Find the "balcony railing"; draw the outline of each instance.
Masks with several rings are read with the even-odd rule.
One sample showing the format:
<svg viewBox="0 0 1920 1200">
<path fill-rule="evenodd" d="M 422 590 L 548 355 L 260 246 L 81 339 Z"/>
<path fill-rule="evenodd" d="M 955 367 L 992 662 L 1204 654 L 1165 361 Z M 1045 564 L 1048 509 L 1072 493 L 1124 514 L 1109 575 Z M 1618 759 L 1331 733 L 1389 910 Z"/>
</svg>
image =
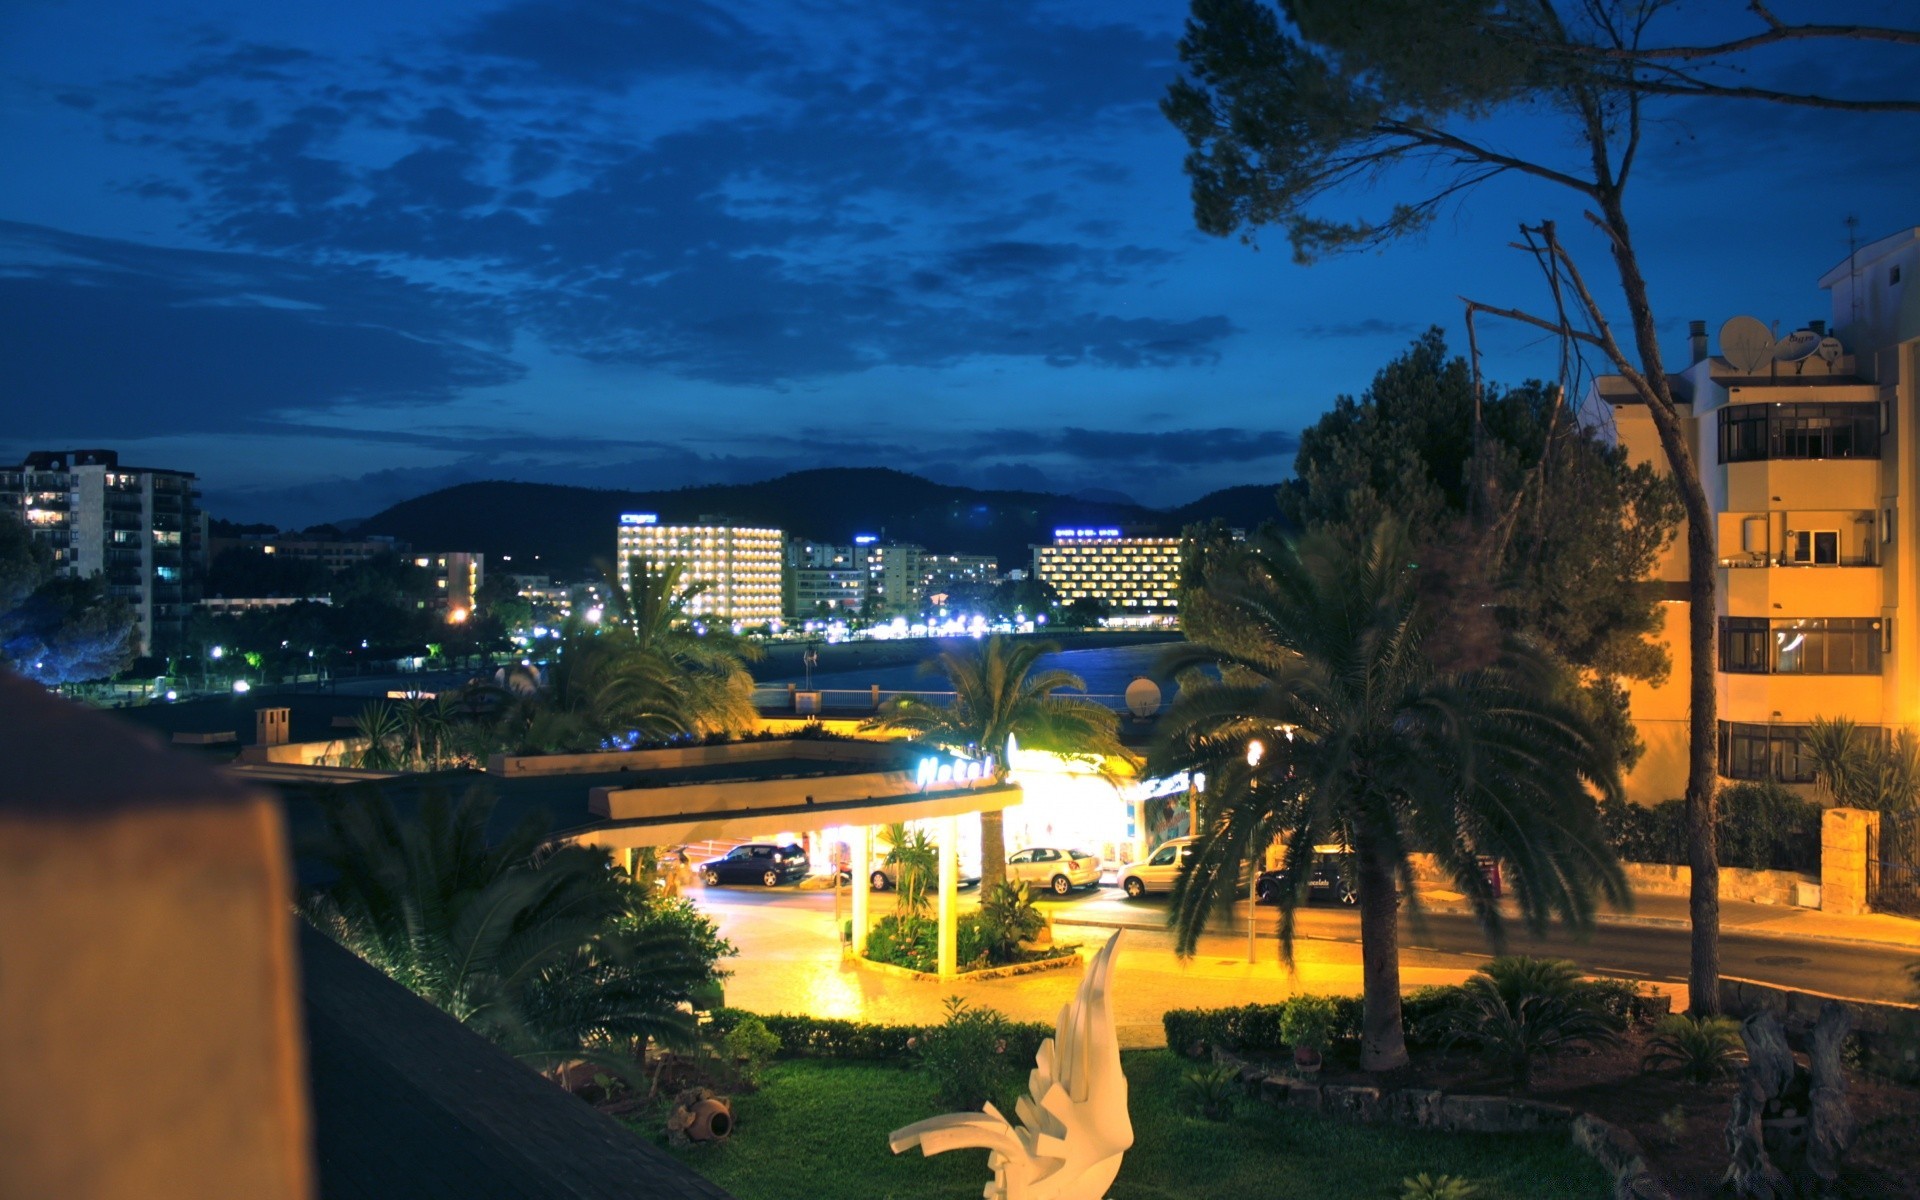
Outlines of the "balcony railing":
<svg viewBox="0 0 1920 1200">
<path fill-rule="evenodd" d="M 1718 565 L 1725 569 L 1786 568 L 1876 567 L 1880 565 L 1873 554 L 1842 556 L 1837 561 L 1815 563 L 1795 560 L 1758 552 L 1721 558 Z"/>
</svg>

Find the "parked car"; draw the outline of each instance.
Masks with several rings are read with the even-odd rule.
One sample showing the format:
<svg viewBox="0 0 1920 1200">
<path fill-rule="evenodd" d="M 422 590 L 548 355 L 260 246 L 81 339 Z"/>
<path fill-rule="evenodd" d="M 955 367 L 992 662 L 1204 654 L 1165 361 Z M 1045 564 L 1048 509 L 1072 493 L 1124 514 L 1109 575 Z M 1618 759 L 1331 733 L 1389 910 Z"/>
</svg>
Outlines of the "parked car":
<svg viewBox="0 0 1920 1200">
<path fill-rule="evenodd" d="M 1327 900 L 1350 906 L 1357 904 L 1357 890 L 1354 882 L 1353 853 L 1340 845 L 1315 846 L 1309 869 L 1307 897 L 1309 901 Z M 1287 886 L 1287 872 L 1283 869 L 1263 871 L 1256 879 L 1254 887 L 1257 903 L 1277 903 Z"/>
<path fill-rule="evenodd" d="M 898 864 L 882 862 L 872 868 L 869 875 L 870 890 L 879 891 L 892 890 L 898 886 Z M 978 872 L 967 872 L 964 867 L 957 884 L 962 888 L 979 885 L 980 879 Z M 843 861 L 840 868 L 839 877 L 842 884 L 851 884 L 851 870 Z"/>
<path fill-rule="evenodd" d="M 770 887 L 807 876 L 809 869 L 808 855 L 798 844 L 747 843 L 736 847 L 721 858 L 702 863 L 699 868 L 701 877 L 707 886 L 735 883 L 757 883 Z"/>
<path fill-rule="evenodd" d="M 1121 887 L 1129 899 L 1138 899 L 1152 892 L 1170 892 L 1182 866 L 1191 858 L 1192 837 L 1181 837 L 1167 841 L 1157 848 L 1142 862 L 1129 865 L 1121 873 Z"/>
<path fill-rule="evenodd" d="M 1033 847 L 1017 851 L 1008 856 L 1006 870 L 1008 881 L 1024 881 L 1036 890 L 1045 888 L 1060 896 L 1066 896 L 1076 889 L 1097 887 L 1100 881 L 1101 865 L 1097 857 L 1080 850 L 1043 847 Z"/>
<path fill-rule="evenodd" d="M 1353 851 L 1340 845 L 1315 846 L 1308 882 L 1308 901 L 1327 899 L 1348 906 L 1357 904 Z M 1262 873 L 1255 881 L 1256 900 L 1261 903 L 1277 903 L 1285 885 L 1285 870 L 1270 870 Z M 1495 899 L 1502 895 L 1503 881 L 1498 860 L 1483 855 L 1478 862 Z"/>
</svg>

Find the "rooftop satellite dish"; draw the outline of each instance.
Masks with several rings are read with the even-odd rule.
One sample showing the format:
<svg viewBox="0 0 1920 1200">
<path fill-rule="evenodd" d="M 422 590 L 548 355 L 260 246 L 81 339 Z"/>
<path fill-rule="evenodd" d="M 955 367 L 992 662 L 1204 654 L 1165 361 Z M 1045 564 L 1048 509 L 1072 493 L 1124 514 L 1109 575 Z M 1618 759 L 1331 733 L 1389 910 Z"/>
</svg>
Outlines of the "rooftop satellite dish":
<svg viewBox="0 0 1920 1200">
<path fill-rule="evenodd" d="M 1134 679 L 1127 687 L 1124 694 L 1125 702 L 1129 710 L 1136 718 L 1145 719 L 1151 717 L 1158 712 L 1162 699 L 1162 692 L 1158 685 L 1145 676 Z"/>
<path fill-rule="evenodd" d="M 1830 366 L 1836 363 L 1845 351 L 1842 344 L 1836 337 L 1826 336 L 1821 339 L 1816 349 L 1815 353 Z"/>
<path fill-rule="evenodd" d="M 1822 335 L 1808 329 L 1800 329 L 1782 337 L 1774 346 L 1773 357 L 1778 362 L 1797 362 L 1807 358 L 1814 354 L 1822 339 Z"/>
<path fill-rule="evenodd" d="M 1755 374 L 1772 359 L 1774 344 L 1772 333 L 1764 323 L 1753 317 L 1739 316 L 1728 320 L 1720 329 L 1720 342 L 1722 355 L 1736 371 L 1742 374 Z"/>
</svg>

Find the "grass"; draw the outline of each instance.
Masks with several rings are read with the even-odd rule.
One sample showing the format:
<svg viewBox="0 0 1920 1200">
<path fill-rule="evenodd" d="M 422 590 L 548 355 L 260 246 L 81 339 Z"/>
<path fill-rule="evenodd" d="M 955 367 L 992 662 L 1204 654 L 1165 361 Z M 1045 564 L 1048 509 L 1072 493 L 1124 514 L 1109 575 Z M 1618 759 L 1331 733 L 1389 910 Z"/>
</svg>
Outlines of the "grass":
<svg viewBox="0 0 1920 1200">
<path fill-rule="evenodd" d="M 1192 1065 L 1165 1051 L 1138 1051 L 1124 1055 L 1136 1139 L 1111 1190 L 1112 1200 L 1301 1196 L 1324 1200 L 1378 1200 L 1399 1195 L 1401 1179 L 1422 1172 L 1463 1176 L 1478 1183 L 1481 1200 L 1601 1200 L 1610 1194 L 1609 1179 L 1561 1135 L 1464 1135 L 1363 1127 L 1247 1102 L 1228 1125 L 1192 1118 L 1176 1110 L 1180 1079 Z M 728 1144 L 676 1151 L 688 1165 L 745 1200 L 976 1200 L 989 1177 L 984 1151 L 967 1151 L 926 1158 L 916 1151 L 896 1157 L 887 1148 L 889 1131 L 938 1111 L 925 1074 L 895 1066 L 796 1059 L 774 1065 L 760 1092 L 735 1098 L 736 1132 Z"/>
</svg>

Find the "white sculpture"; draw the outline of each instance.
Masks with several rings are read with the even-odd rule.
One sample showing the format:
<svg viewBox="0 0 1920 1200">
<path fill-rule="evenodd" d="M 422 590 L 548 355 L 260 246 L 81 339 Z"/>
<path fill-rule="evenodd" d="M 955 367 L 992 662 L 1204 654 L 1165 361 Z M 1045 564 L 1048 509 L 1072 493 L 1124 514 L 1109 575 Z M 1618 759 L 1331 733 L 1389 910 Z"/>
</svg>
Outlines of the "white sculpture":
<svg viewBox="0 0 1920 1200">
<path fill-rule="evenodd" d="M 914 1123 L 890 1134 L 890 1145 L 896 1155 L 917 1145 L 929 1156 L 955 1149 L 987 1147 L 994 1178 L 984 1189 L 985 1200 L 1101 1200 L 1117 1174 L 1123 1153 L 1134 1143 L 1127 1106 L 1128 1086 L 1121 1069 L 1117 1032 L 1112 1017 L 1108 989 L 1118 937 L 1117 931 L 1091 960 L 1073 1002 L 1062 1009 L 1054 1036 L 1041 1044 L 1028 1083 L 1028 1095 L 1018 1098 L 1014 1126 L 989 1103 L 978 1113 L 953 1113 Z"/>
</svg>

